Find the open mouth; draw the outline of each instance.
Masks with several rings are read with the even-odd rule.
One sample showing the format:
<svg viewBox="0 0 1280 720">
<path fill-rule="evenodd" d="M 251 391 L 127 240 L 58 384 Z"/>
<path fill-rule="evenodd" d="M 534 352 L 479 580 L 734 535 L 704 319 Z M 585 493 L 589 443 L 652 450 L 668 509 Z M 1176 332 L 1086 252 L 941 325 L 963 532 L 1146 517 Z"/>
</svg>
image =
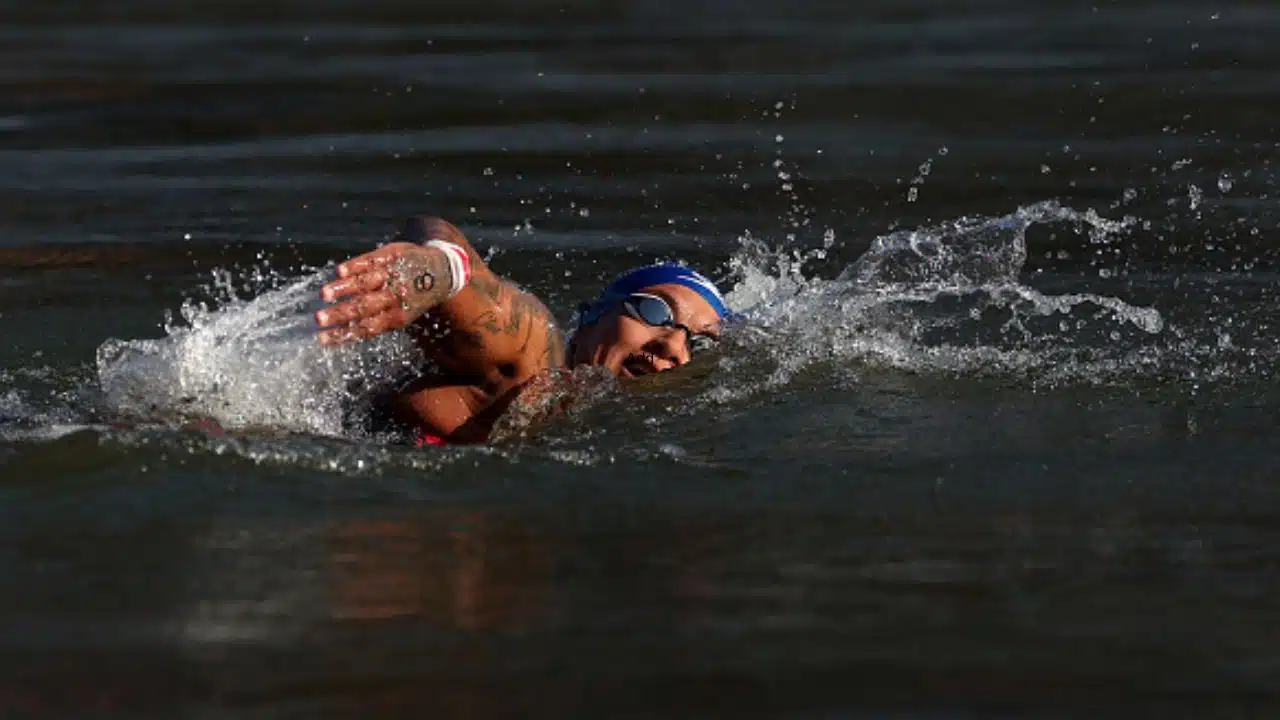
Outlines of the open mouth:
<svg viewBox="0 0 1280 720">
<path fill-rule="evenodd" d="M 655 373 L 656 369 L 650 360 L 641 354 L 635 354 L 627 357 L 621 368 L 625 377 L 633 378 Z"/>
</svg>

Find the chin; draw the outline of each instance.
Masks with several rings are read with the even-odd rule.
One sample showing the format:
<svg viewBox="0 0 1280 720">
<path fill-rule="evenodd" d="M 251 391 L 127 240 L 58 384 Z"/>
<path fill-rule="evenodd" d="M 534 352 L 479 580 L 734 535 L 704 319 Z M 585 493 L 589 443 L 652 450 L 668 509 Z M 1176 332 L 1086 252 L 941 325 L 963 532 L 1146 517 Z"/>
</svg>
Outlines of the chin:
<svg viewBox="0 0 1280 720">
<path fill-rule="evenodd" d="M 608 370 L 614 375 L 618 376 L 624 356 L 618 357 L 616 353 L 612 352 L 612 348 L 608 346 L 595 346 L 586 357 L 584 364 L 592 366 L 596 366 L 603 367 Z"/>
<path fill-rule="evenodd" d="M 609 353 L 602 363 L 615 377 L 626 377 L 630 376 L 625 371 L 623 367 L 626 355 L 618 353 Z"/>
</svg>

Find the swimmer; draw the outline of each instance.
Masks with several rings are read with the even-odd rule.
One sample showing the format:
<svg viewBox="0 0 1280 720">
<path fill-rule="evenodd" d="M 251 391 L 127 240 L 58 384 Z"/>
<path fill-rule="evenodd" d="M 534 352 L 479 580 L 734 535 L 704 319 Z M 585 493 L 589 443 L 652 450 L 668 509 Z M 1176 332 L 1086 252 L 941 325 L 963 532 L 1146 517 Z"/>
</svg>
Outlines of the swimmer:
<svg viewBox="0 0 1280 720">
<path fill-rule="evenodd" d="M 684 366 L 697 351 L 715 343 L 731 314 L 715 284 L 695 271 L 672 263 L 631 269 L 614 279 L 594 302 L 581 306 L 577 327 L 566 337 L 542 301 L 492 273 L 457 227 L 439 218 L 415 217 L 408 220 L 392 242 L 339 264 L 336 279 L 321 288 L 321 299 L 329 305 L 315 313 L 319 343 L 330 347 L 404 329 L 440 371 L 414 379 L 390 401 L 390 411 L 397 422 L 412 429 L 420 444 L 469 443 L 488 441 L 496 422 L 510 406 L 561 369 L 585 365 L 602 366 L 624 380 Z"/>
</svg>

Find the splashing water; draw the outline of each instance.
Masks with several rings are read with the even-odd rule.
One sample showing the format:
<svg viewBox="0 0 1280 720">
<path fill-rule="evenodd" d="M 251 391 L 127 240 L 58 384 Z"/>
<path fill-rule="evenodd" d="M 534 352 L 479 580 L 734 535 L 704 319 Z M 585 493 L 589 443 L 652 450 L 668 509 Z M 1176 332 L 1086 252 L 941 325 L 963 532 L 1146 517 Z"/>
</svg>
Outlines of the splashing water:
<svg viewBox="0 0 1280 720">
<path fill-rule="evenodd" d="M 123 415 L 151 419 L 209 418 L 228 428 L 267 427 L 286 431 L 335 436 L 344 435 L 344 417 L 350 407 L 420 359 L 403 334 L 390 334 L 365 343 L 339 348 L 322 348 L 316 341 L 312 312 L 319 307 L 318 291 L 326 276 L 318 272 L 248 300 L 237 298 L 226 273 L 217 274 L 214 281 L 225 302 L 215 310 L 189 300 L 181 309 L 182 323 L 165 323 L 166 338 L 127 341 L 110 339 L 97 350 L 97 368 L 107 407 Z"/>
<path fill-rule="evenodd" d="M 1209 353 L 1196 328 L 1173 326 L 1157 308 L 1133 305 L 1117 297 L 1081 292 L 1050 294 L 1020 279 L 1027 257 L 1027 230 L 1035 225 L 1068 224 L 1101 247 L 1116 243 L 1136 221 L 1114 221 L 1045 201 L 996 218 L 969 218 L 877 238 L 860 258 L 824 280 L 809 268 L 827 259 L 836 239 L 829 231 L 821 248 L 804 253 L 790 247 L 772 248 L 748 235 L 728 264 L 737 282 L 727 297 L 731 305 L 746 312 L 750 321 L 726 334 L 725 350 L 682 379 L 655 381 L 656 398 L 673 391 L 688 399 L 690 376 L 696 383 L 695 397 L 712 405 L 741 400 L 781 387 L 802 390 L 815 381 L 819 390 L 873 367 L 944 376 L 998 375 L 1030 381 L 1034 387 L 1125 381 L 1173 372 L 1187 378 L 1213 376 L 1210 360 L 1222 368 L 1223 348 L 1216 332 Z M 245 300 L 236 296 L 226 275 L 219 280 L 225 302 L 215 310 L 190 301 L 181 310 L 183 322 L 169 324 L 163 339 L 105 342 L 98 351 L 98 372 L 107 407 L 123 415 L 156 419 L 211 418 L 229 428 L 263 427 L 327 436 L 351 436 L 344 421 L 361 401 L 422 361 L 401 333 L 338 349 L 319 348 L 311 318 L 325 274 L 316 272 Z M 815 368 L 828 377 L 799 383 L 796 376 Z M 683 402 L 684 412 L 698 413 L 704 402 Z M 1249 362 L 1267 361 L 1254 353 Z"/>
<path fill-rule="evenodd" d="M 55 368 L 47 367 L 19 368 L 0 371 L 0 441 L 18 441 L 26 439 L 53 439 L 83 428 L 85 417 L 81 408 L 92 404 L 85 389 L 88 384 L 77 372 L 64 379 Z"/>
<path fill-rule="evenodd" d="M 1070 223 L 1088 232 L 1092 243 L 1110 243 L 1132 223 L 1116 222 L 1046 201 L 998 218 L 967 218 L 929 228 L 896 232 L 876 239 L 862 256 L 830 280 L 803 277 L 802 267 L 813 258 L 775 251 L 748 237 L 732 264 L 741 280 L 728 298 L 737 307 L 749 307 L 754 326 L 737 336 L 740 344 L 766 349 L 776 367 L 766 377 L 735 384 L 725 383 L 708 394 L 720 401 L 791 382 L 796 372 L 816 362 L 837 361 L 846 369 L 851 361 L 922 373 L 969 374 L 1010 373 L 1049 383 L 1100 380 L 1149 367 L 1161 354 L 1151 340 L 1165 331 L 1165 320 L 1156 309 L 1130 305 L 1119 298 L 1083 293 L 1048 295 L 1020 282 L 1019 275 L 1027 259 L 1026 232 L 1034 224 Z M 759 358 L 748 361 L 727 357 L 720 362 L 731 371 L 742 365 L 759 374 Z"/>
</svg>

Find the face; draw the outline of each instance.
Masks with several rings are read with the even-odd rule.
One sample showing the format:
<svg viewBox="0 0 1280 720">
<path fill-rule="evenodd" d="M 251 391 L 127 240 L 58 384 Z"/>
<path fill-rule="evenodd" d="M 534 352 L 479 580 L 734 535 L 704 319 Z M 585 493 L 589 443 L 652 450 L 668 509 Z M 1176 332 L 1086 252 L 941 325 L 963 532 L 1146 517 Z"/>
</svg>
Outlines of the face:
<svg viewBox="0 0 1280 720">
<path fill-rule="evenodd" d="M 619 307 L 611 310 L 594 323 L 579 330 L 575 339 L 574 364 L 603 365 L 620 378 L 629 378 L 666 371 L 687 363 L 690 358 L 689 342 L 685 330 L 675 327 L 655 327 L 633 317 Z M 676 284 L 664 284 L 645 288 L 642 292 L 663 299 L 672 309 L 676 323 L 687 327 L 696 335 L 704 335 L 719 339 L 720 321 L 712 307 L 695 290 Z"/>
</svg>

